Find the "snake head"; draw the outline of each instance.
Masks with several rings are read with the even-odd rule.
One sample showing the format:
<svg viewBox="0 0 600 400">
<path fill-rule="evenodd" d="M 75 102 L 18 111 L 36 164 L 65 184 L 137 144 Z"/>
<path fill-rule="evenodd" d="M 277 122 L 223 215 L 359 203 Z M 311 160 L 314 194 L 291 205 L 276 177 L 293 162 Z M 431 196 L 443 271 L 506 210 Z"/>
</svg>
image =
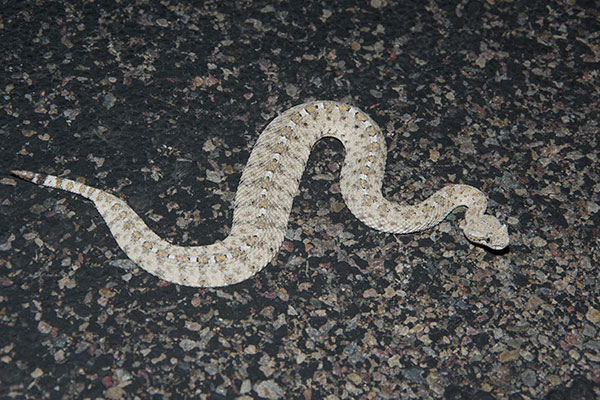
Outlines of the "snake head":
<svg viewBox="0 0 600 400">
<path fill-rule="evenodd" d="M 508 246 L 509 242 L 508 230 L 506 225 L 500 223 L 498 219 L 490 215 L 482 215 L 475 218 L 465 219 L 461 225 L 461 227 L 467 239 L 474 243 L 487 247 L 494 250 L 501 250 Z"/>
</svg>

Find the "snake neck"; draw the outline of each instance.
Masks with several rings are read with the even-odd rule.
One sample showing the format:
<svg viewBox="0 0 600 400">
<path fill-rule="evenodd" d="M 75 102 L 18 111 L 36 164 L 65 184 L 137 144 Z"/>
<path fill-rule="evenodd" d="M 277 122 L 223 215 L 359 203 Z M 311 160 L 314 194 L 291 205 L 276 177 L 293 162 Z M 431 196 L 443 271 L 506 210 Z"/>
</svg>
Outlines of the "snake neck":
<svg viewBox="0 0 600 400">
<path fill-rule="evenodd" d="M 465 214 L 465 219 L 470 222 L 479 219 L 484 214 L 487 207 L 487 197 L 482 191 L 472 186 L 460 184 L 453 185 L 449 185 L 440 191 L 445 193 L 451 204 L 451 208 L 449 212 L 458 207 L 463 206 L 467 207 Z"/>
<path fill-rule="evenodd" d="M 458 184 L 447 186 L 439 190 L 422 202 L 411 205 L 406 205 L 385 199 L 380 193 L 377 197 L 370 196 L 371 203 L 367 202 L 359 206 L 352 206 L 356 203 L 353 198 L 347 202 L 353 213 L 369 226 L 375 229 L 391 233 L 399 233 L 403 234 L 416 232 L 428 229 L 440 223 L 455 209 L 462 206 L 468 207 L 464 219 L 469 223 L 476 221 L 483 215 L 487 206 L 486 196 L 480 191 L 472 186 Z"/>
</svg>

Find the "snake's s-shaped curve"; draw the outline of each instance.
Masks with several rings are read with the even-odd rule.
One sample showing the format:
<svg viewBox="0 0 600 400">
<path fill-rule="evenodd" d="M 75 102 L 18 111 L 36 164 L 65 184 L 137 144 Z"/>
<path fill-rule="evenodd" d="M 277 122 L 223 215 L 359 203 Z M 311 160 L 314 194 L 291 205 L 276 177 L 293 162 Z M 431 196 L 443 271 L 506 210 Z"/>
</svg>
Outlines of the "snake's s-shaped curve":
<svg viewBox="0 0 600 400">
<path fill-rule="evenodd" d="M 377 124 L 366 114 L 355 107 L 330 101 L 316 101 L 293 107 L 277 117 L 267 126 L 258 139 L 243 172 L 236 195 L 232 227 L 229 236 L 222 241 L 204 246 L 185 247 L 171 244 L 152 232 L 139 216 L 121 199 L 102 190 L 64 178 L 21 170 L 11 171 L 14 175 L 37 184 L 61 189 L 78 194 L 93 201 L 120 247 L 138 266 L 164 280 L 182 285 L 202 287 L 217 287 L 238 283 L 254 275 L 269 263 L 278 251 L 283 240 L 294 196 L 314 143 L 325 136 L 335 137 L 342 142 L 347 152 L 341 174 L 341 191 L 346 204 L 353 214 L 368 226 L 380 231 L 395 233 L 411 233 L 429 228 L 439 223 L 457 206 L 466 206 L 465 219 L 460 225 L 469 241 L 494 249 L 504 249 L 509 243 L 507 228 L 492 216 L 484 214 L 487 204 L 486 196 L 476 188 L 460 184 L 446 186 L 422 202 L 411 206 L 403 206 L 385 199 L 381 192 L 386 156 L 385 140 Z"/>
</svg>

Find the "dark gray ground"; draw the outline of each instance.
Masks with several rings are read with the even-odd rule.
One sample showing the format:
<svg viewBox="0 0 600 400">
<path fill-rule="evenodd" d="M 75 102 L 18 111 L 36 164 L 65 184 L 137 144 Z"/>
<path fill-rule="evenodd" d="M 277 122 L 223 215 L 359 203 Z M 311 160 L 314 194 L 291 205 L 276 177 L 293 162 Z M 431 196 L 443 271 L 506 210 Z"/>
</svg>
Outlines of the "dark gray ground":
<svg viewBox="0 0 600 400">
<path fill-rule="evenodd" d="M 600 395 L 599 151 L 600 25 L 599 1 L 404 1 L 323 1 L 319 2 L 209 1 L 194 6 L 178 1 L 58 1 L 0 1 L 0 295 L 0 398 L 71 399 L 221 398 L 314 399 L 592 399 Z M 397 236 L 372 231 L 356 220 L 343 204 L 338 181 L 344 148 L 336 141 L 317 143 L 295 201 L 286 242 L 273 262 L 253 279 L 221 290 L 186 288 L 159 281 L 127 261 L 91 204 L 77 196 L 20 182 L 8 174 L 13 167 L 69 176 L 121 194 L 160 235 L 180 244 L 207 244 L 226 237 L 232 219 L 231 203 L 244 165 L 260 131 L 276 114 L 294 105 L 314 98 L 346 101 L 365 109 L 387 131 L 389 154 L 384 193 L 397 201 L 416 202 L 448 183 L 469 183 L 490 194 L 490 211 L 509 224 L 512 243 L 508 252 L 494 254 L 468 244 L 458 228 L 459 210 L 440 226 L 415 235 Z"/>
</svg>

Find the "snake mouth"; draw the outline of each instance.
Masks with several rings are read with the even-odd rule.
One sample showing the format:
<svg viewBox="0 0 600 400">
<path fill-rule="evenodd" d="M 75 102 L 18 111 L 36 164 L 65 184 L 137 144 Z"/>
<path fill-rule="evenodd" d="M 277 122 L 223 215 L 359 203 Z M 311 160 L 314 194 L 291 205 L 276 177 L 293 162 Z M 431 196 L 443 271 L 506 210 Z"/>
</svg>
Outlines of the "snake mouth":
<svg viewBox="0 0 600 400">
<path fill-rule="evenodd" d="M 498 248 L 484 246 L 486 250 L 490 253 L 494 255 L 504 255 L 510 252 L 510 246 L 508 243 L 506 246 L 502 247 L 496 247 Z"/>
</svg>

